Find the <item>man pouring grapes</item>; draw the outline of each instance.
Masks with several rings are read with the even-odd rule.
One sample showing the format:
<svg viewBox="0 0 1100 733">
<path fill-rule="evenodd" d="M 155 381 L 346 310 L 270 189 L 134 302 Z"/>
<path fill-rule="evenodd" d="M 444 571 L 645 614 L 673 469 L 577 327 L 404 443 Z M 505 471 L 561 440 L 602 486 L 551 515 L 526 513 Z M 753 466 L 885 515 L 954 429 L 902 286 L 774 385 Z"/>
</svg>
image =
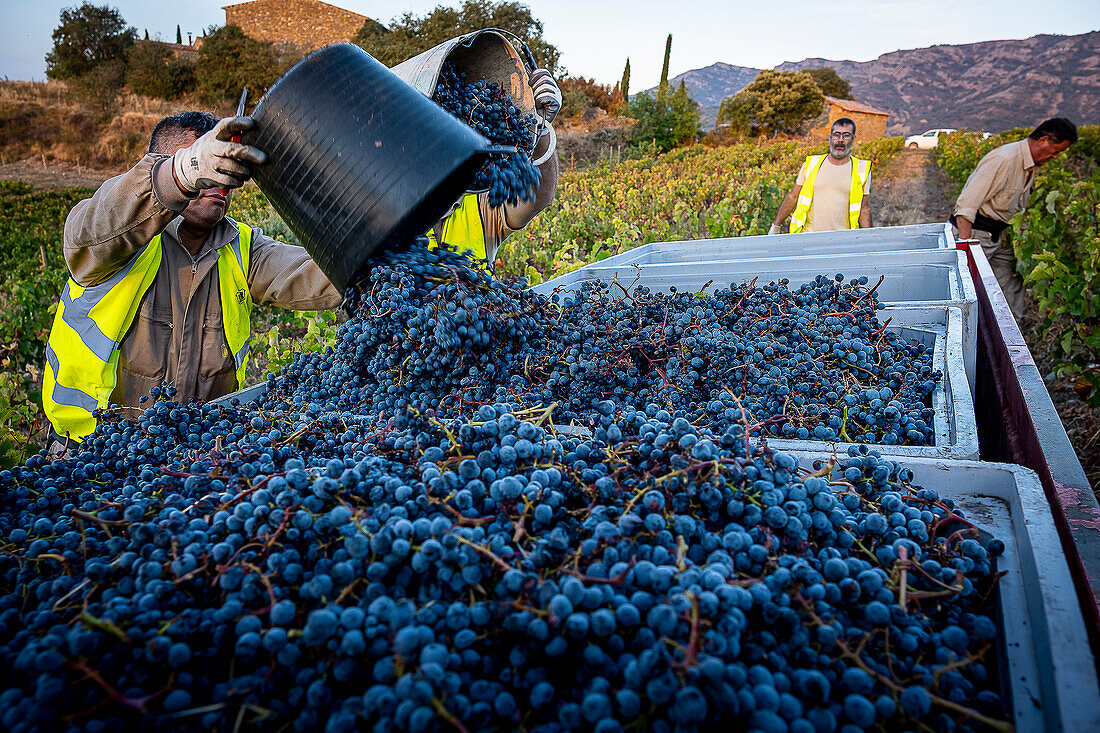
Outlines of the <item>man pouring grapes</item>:
<svg viewBox="0 0 1100 733">
<path fill-rule="evenodd" d="M 94 412 L 112 403 L 135 408 L 151 390 L 165 383 L 173 387 L 176 401 L 216 399 L 242 386 L 251 339 L 250 316 L 253 303 L 269 303 L 296 310 L 331 309 L 343 299 L 302 247 L 287 245 L 225 215 L 233 192 L 251 177 L 251 167 L 266 160 L 263 151 L 230 139 L 254 124 L 248 116 L 217 119 L 206 112 L 190 111 L 167 117 L 154 126 L 147 154 L 129 171 L 105 182 L 92 197 L 79 202 L 66 218 L 63 247 L 70 277 L 60 298 L 47 347 L 42 402 L 52 427 L 49 449 L 55 453 L 92 432 L 97 422 Z"/>
</svg>

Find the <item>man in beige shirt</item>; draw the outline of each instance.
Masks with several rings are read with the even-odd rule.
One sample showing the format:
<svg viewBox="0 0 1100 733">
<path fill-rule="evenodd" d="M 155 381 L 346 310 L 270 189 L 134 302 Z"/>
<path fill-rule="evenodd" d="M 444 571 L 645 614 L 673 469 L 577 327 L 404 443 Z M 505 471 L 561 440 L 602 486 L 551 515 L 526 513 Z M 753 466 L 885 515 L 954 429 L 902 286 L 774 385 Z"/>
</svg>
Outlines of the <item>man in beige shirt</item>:
<svg viewBox="0 0 1100 733">
<path fill-rule="evenodd" d="M 790 233 L 839 230 L 872 227 L 870 208 L 867 204 L 870 188 L 870 162 L 851 156 L 856 130 L 855 122 L 848 118 L 840 118 L 832 124 L 829 141 L 829 155 L 810 155 L 803 164 L 798 174 L 795 185 L 784 199 L 768 234 L 779 234 L 782 223 L 792 214 Z"/>
<path fill-rule="evenodd" d="M 959 195 L 951 221 L 957 239 L 978 239 L 1001 288 L 1013 312 L 1018 315 L 1024 311 L 1024 284 L 1016 269 L 1016 260 L 1012 247 L 1002 239 L 1002 235 L 1012 217 L 1026 208 L 1034 178 L 1039 166 L 1066 150 L 1078 137 L 1075 125 L 1067 118 L 1051 118 L 1036 127 L 1027 138 L 1000 146 L 984 156 L 969 177 Z"/>
<path fill-rule="evenodd" d="M 160 121 L 152 133 L 148 153 L 129 171 L 105 182 L 92 197 L 79 202 L 66 217 L 63 251 L 72 279 L 66 286 L 50 337 L 44 406 L 54 428 L 54 437 L 82 438 L 94 421 L 87 415 L 109 395 L 110 402 L 134 408 L 151 389 L 165 383 L 174 387 L 176 401 L 215 399 L 237 389 L 240 368 L 248 349 L 248 342 L 234 354 L 227 341 L 228 320 L 224 324 L 219 271 L 225 252 L 240 251 L 242 226 L 225 216 L 233 190 L 250 178 L 250 167 L 266 157 L 258 149 L 230 140 L 253 123 L 247 116 L 219 120 L 204 112 L 185 112 Z M 299 311 L 336 308 L 343 299 L 303 248 L 282 243 L 253 228 L 241 275 L 248 289 L 234 294 L 241 307 L 235 317 L 247 319 L 248 299 Z M 136 305 L 128 306 L 133 319 L 121 335 L 110 335 L 119 318 L 102 314 L 127 308 L 110 290 L 126 286 L 120 276 L 132 269 L 159 234 L 159 261 Z M 101 369 L 103 378 L 84 376 Z M 117 369 L 110 370 L 111 358 L 117 359 Z"/>
</svg>

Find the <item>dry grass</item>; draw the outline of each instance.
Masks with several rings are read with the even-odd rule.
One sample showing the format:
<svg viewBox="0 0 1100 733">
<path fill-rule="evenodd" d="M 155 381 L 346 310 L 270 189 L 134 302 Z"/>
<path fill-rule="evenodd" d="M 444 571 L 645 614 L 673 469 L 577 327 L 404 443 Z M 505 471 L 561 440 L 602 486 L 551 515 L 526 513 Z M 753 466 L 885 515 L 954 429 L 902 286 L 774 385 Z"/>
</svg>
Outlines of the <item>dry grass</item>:
<svg viewBox="0 0 1100 733">
<path fill-rule="evenodd" d="M 604 127 L 591 131 L 574 128 L 567 128 L 557 132 L 557 148 L 560 164 L 566 170 L 585 167 L 602 160 L 614 162 L 620 161 L 626 153 L 627 141 L 627 128 Z"/>
<path fill-rule="evenodd" d="M 88 167 L 111 168 L 131 165 L 144 151 L 153 126 L 163 117 L 187 109 L 202 108 L 198 101 L 186 99 L 167 101 L 130 94 L 121 94 L 114 105 L 115 113 L 105 120 L 74 96 L 64 83 L 55 81 L 39 82 L 0 80 L 0 165 L 30 159 L 42 164 L 59 163 Z"/>
</svg>

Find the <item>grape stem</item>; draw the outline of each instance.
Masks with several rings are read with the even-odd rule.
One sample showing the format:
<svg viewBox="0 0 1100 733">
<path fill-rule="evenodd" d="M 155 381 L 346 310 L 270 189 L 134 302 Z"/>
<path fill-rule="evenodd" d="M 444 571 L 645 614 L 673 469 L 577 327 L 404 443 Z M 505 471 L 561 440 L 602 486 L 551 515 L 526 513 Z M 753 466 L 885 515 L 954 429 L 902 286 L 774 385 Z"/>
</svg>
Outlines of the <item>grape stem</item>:
<svg viewBox="0 0 1100 733">
<path fill-rule="evenodd" d="M 504 561 L 489 549 L 481 546 L 465 538 L 455 534 L 455 538 L 461 543 L 471 547 L 475 550 L 485 555 L 501 568 L 506 571 L 516 569 Z"/>
<path fill-rule="evenodd" d="M 469 733 L 467 729 L 459 719 L 445 707 L 442 701 L 438 697 L 433 697 L 430 702 L 432 706 L 440 717 L 461 733 Z"/>
<path fill-rule="evenodd" d="M 995 730 L 1005 733 L 1015 733 L 1015 727 L 1011 722 L 992 719 L 972 709 L 943 698 L 929 692 L 929 696 L 933 703 L 979 722 Z M 894 680 L 884 677 L 870 667 L 864 662 L 859 654 L 852 651 L 843 639 L 837 638 L 836 643 L 843 656 L 854 662 L 860 669 L 886 686 L 898 693 L 902 692 L 904 688 Z M 818 627 L 825 625 L 809 603 L 799 592 L 794 595 Z"/>
<path fill-rule="evenodd" d="M 74 508 L 71 513 L 75 518 L 93 522 L 105 527 L 116 526 L 128 526 L 130 523 L 123 520 L 105 520 L 94 515 Z"/>
<path fill-rule="evenodd" d="M 699 643 L 699 632 L 700 624 L 698 600 L 694 591 L 688 591 L 686 595 L 690 602 L 691 606 L 691 626 L 689 638 L 689 643 L 685 654 L 684 663 L 685 668 L 690 668 L 696 666 Z"/>
<path fill-rule="evenodd" d="M 898 546 L 898 564 L 900 569 L 899 578 L 899 606 L 905 611 L 907 602 L 907 580 L 909 563 L 908 558 L 908 549 L 903 545 Z"/>
<path fill-rule="evenodd" d="M 120 641 L 124 643 L 129 643 L 130 639 L 126 633 L 112 621 L 98 618 L 86 610 L 82 612 L 80 618 L 86 625 L 97 630 L 106 632 L 114 636 Z"/>
<path fill-rule="evenodd" d="M 563 572 L 574 577 L 586 583 L 607 584 L 611 584 L 618 585 L 625 581 L 626 576 L 636 563 L 636 558 L 632 558 L 627 567 L 613 577 L 607 578 L 594 577 L 580 572 L 576 570 L 563 570 Z"/>
<path fill-rule="evenodd" d="M 100 674 L 83 662 L 78 660 L 69 660 L 69 664 L 84 673 L 88 679 L 90 679 L 106 692 L 109 697 L 117 702 L 140 712 L 144 711 L 146 702 L 150 699 L 149 697 L 137 699 L 126 696 L 120 693 L 104 680 Z"/>
</svg>

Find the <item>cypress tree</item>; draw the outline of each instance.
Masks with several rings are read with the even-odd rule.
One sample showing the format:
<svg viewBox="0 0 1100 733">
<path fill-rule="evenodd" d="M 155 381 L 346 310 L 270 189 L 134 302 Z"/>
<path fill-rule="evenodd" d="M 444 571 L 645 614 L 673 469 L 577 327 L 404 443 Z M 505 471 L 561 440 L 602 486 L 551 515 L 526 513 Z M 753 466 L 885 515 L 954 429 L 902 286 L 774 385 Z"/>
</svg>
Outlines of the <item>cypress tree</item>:
<svg viewBox="0 0 1100 733">
<path fill-rule="evenodd" d="M 661 78 L 657 94 L 659 104 L 664 104 L 668 89 L 668 79 L 669 65 L 672 37 L 671 32 L 667 37 Z"/>
<path fill-rule="evenodd" d="M 176 42 L 178 44 L 182 44 L 182 35 L 180 26 L 177 23 Z"/>
<path fill-rule="evenodd" d="M 629 58 L 627 58 L 620 85 L 620 88 L 624 102 L 629 101 L 629 93 L 628 93 L 630 77 L 630 63 Z"/>
<path fill-rule="evenodd" d="M 144 34 L 144 40 L 149 40 L 149 34 L 147 29 L 145 29 Z"/>
</svg>

